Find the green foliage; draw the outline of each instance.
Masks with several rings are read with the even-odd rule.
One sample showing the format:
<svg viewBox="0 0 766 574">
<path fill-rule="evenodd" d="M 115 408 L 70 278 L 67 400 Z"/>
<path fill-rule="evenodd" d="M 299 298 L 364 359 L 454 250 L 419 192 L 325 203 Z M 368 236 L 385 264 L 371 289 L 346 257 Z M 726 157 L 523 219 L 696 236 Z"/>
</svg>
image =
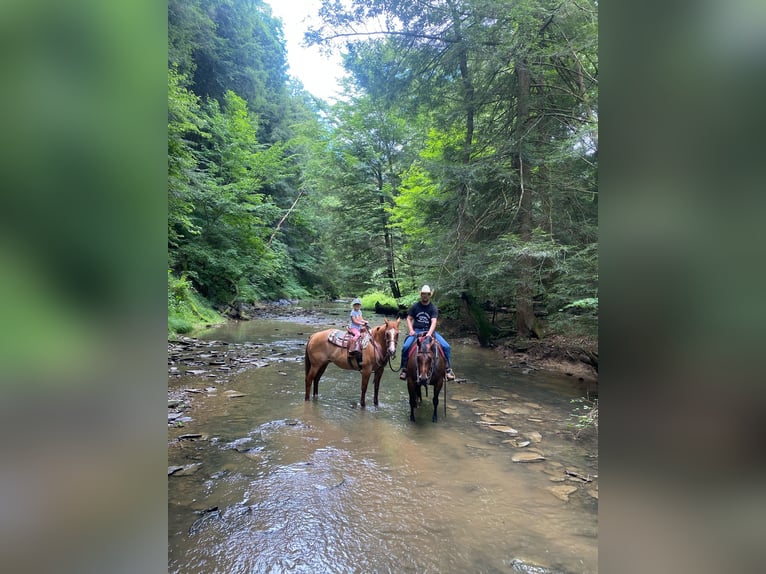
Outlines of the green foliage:
<svg viewBox="0 0 766 574">
<path fill-rule="evenodd" d="M 397 301 L 389 294 L 379 291 L 372 291 L 364 294 L 361 298 L 363 309 L 371 310 L 375 310 L 375 304 L 379 303 L 380 305 L 398 307 Z"/>
<path fill-rule="evenodd" d="M 598 131 L 597 5 L 593 0 L 521 3 L 468 0 L 432 4 L 322 0 L 321 26 L 309 34 L 310 40 L 330 47 L 334 37 L 344 38 L 344 63 L 350 74 L 346 100 L 329 106 L 288 85 L 281 25 L 262 0 L 171 0 L 168 9 L 168 219 L 169 267 L 212 303 L 363 293 L 364 307 L 415 303 L 423 282 L 439 289 L 434 300 L 445 314 L 463 312 L 462 294 L 514 308 L 519 301 L 542 306 L 549 328 L 596 333 L 598 318 Z M 392 34 L 355 35 L 354 27 L 368 18 L 390 25 Z"/>
<path fill-rule="evenodd" d="M 224 319 L 203 300 L 199 296 L 186 276 L 175 277 L 170 269 L 168 272 L 168 333 L 169 337 L 182 333 L 187 333 L 198 327 L 224 322 Z"/>
<path fill-rule="evenodd" d="M 573 411 L 568 415 L 569 425 L 573 430 L 575 439 L 579 438 L 585 433 L 591 431 L 598 433 L 598 417 L 599 411 L 598 398 L 592 401 L 582 398 L 570 400 L 570 402 L 573 406 Z"/>
<path fill-rule="evenodd" d="M 573 302 L 565 306 L 564 306 L 563 310 L 569 309 L 590 310 L 598 310 L 598 298 L 585 298 Z"/>
</svg>

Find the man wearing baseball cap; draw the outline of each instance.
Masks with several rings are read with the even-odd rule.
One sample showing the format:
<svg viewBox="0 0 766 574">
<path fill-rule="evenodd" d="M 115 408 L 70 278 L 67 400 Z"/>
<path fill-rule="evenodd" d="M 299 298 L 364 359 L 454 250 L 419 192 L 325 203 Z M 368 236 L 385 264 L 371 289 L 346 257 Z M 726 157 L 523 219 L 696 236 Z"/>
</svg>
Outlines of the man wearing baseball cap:
<svg viewBox="0 0 766 574">
<path fill-rule="evenodd" d="M 408 311 L 407 322 L 409 333 L 403 344 L 399 379 L 406 380 L 406 366 L 409 350 L 416 337 L 421 334 L 436 337 L 443 349 L 446 357 L 447 365 L 446 378 L 453 381 L 455 377 L 451 367 L 451 348 L 447 342 L 436 330 L 437 321 L 439 312 L 437 308 L 431 300 L 432 292 L 429 285 L 423 285 L 420 291 L 420 300 L 413 304 Z"/>
</svg>

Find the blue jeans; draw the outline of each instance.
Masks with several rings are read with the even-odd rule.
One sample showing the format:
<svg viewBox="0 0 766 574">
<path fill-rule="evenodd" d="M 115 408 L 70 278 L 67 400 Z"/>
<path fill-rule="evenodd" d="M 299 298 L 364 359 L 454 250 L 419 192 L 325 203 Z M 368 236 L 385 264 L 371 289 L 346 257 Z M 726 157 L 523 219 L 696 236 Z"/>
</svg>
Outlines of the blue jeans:
<svg viewBox="0 0 766 574">
<path fill-rule="evenodd" d="M 403 344 L 401 358 L 401 365 L 400 370 L 405 369 L 410 348 L 416 337 L 427 332 L 427 330 L 417 331 L 415 336 L 410 336 L 408 335 Z M 434 336 L 442 347 L 446 356 L 447 368 L 451 368 L 451 348 L 447 342 L 438 332 L 434 332 Z"/>
</svg>

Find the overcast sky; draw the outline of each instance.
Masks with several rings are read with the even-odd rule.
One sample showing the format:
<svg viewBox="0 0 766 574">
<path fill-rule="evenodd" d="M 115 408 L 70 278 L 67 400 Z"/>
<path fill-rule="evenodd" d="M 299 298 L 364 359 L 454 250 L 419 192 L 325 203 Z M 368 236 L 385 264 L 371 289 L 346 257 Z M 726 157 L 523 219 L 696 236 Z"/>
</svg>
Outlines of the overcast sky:
<svg viewBox="0 0 766 574">
<path fill-rule="evenodd" d="M 336 93 L 339 88 L 337 81 L 344 74 L 338 54 L 331 58 L 320 54 L 318 47 L 306 48 L 301 46 L 303 35 L 318 11 L 320 0 L 265 0 L 271 7 L 273 14 L 282 20 L 286 43 L 289 73 L 302 82 L 306 90 L 318 97 L 332 101 L 337 99 Z"/>
</svg>

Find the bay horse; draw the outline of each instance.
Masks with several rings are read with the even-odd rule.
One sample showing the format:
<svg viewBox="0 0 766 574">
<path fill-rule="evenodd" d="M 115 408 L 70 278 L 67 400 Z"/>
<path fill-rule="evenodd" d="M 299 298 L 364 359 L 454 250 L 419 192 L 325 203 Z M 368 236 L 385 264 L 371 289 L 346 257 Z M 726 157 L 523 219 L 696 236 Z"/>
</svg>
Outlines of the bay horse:
<svg viewBox="0 0 766 574">
<path fill-rule="evenodd" d="M 374 405 L 377 406 L 380 381 L 387 361 L 395 357 L 399 333 L 400 318 L 393 322 L 384 318 L 385 324 L 374 327 L 370 332 L 371 337 L 370 342 L 362 352 L 361 387 L 361 395 L 360 404 L 362 408 L 366 406 L 365 398 L 370 377 L 374 371 Z M 305 401 L 309 400 L 312 383 L 313 383 L 313 396 L 317 398 L 319 381 L 329 364 L 333 363 L 342 369 L 351 370 L 357 370 L 348 359 L 348 348 L 340 347 L 330 342 L 329 337 L 337 329 L 327 329 L 311 335 L 306 345 L 305 358 Z"/>
<path fill-rule="evenodd" d="M 438 418 L 439 394 L 445 382 L 446 376 L 446 358 L 443 350 L 436 338 L 421 335 L 412 346 L 408 357 L 406 370 L 410 409 L 410 421 L 415 421 L 414 410 L 422 401 L 421 388 L 426 386 L 426 397 L 428 393 L 428 385 L 432 385 L 434 389 L 433 403 L 434 407 L 432 422 L 436 423 Z M 446 417 L 446 388 L 445 386 L 444 411 Z"/>
</svg>

